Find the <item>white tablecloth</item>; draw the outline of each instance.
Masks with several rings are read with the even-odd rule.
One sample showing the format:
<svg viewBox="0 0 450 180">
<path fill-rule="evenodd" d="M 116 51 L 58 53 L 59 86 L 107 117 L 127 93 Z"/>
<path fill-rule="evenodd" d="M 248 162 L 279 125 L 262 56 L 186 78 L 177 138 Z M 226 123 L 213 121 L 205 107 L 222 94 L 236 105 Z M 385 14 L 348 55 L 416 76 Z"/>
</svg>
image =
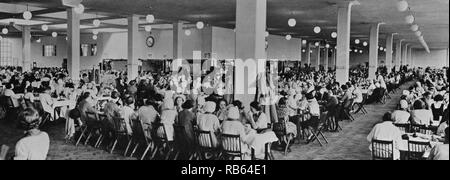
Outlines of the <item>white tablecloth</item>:
<svg viewBox="0 0 450 180">
<path fill-rule="evenodd" d="M 433 147 L 439 144 L 442 144 L 442 142 L 440 142 L 432 141 L 433 137 L 436 137 L 433 139 L 437 139 L 435 138 L 439 136 L 432 135 L 428 135 L 417 133 L 417 136 L 419 137 L 412 137 L 412 134 L 410 133 L 408 134 L 409 138 L 409 141 L 422 142 L 429 142 L 431 146 L 432 147 Z M 408 150 L 408 140 L 402 140 L 400 144 L 399 145 L 399 150 L 407 152 Z"/>
<path fill-rule="evenodd" d="M 259 159 L 263 159 L 265 155 L 265 145 L 268 143 L 274 142 L 278 141 L 278 139 L 274 132 L 271 131 L 263 133 L 264 134 L 258 134 L 254 131 L 249 133 L 246 140 L 245 141 L 249 146 L 255 150 L 255 157 Z"/>
</svg>

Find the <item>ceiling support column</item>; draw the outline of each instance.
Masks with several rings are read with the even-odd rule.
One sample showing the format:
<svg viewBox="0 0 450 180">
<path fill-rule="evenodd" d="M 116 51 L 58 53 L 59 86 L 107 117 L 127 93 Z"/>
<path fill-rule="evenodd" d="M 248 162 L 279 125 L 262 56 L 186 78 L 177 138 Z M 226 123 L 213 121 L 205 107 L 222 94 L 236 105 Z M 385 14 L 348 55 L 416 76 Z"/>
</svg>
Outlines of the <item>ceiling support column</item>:
<svg viewBox="0 0 450 180">
<path fill-rule="evenodd" d="M 250 103 L 255 100 L 257 80 L 258 74 L 265 72 L 266 58 L 265 40 L 267 8 L 267 0 L 238 0 L 236 3 L 236 49 L 235 72 L 234 92 L 235 98 L 243 102 L 244 107 L 248 107 Z"/>
<path fill-rule="evenodd" d="M 396 44 L 396 50 L 395 65 L 395 70 L 397 73 L 400 69 L 402 56 L 402 41 L 404 40 L 398 40 L 398 42 Z"/>
<path fill-rule="evenodd" d="M 385 59 L 387 69 L 387 73 L 391 73 L 393 66 L 393 38 L 394 34 L 389 34 L 387 35 L 386 44 L 386 61 Z"/>
<path fill-rule="evenodd" d="M 23 67 L 22 71 L 25 72 L 30 72 L 31 70 L 32 63 L 31 62 L 31 32 L 30 34 L 31 27 L 29 26 L 23 26 L 22 37 L 22 62 Z"/>
<path fill-rule="evenodd" d="M 184 37 L 183 30 L 183 23 L 181 22 L 176 22 L 174 23 L 173 24 L 173 56 L 172 71 L 174 72 L 178 72 L 179 68 L 182 67 L 183 53 L 183 45 L 182 47 L 183 41 L 183 35 Z M 201 55 L 200 53 L 200 57 L 203 57 L 202 53 Z"/>
<path fill-rule="evenodd" d="M 128 17 L 128 59 L 127 68 L 128 82 L 137 78 L 139 74 L 139 70 L 138 55 L 138 50 L 139 42 L 138 44 L 139 36 L 138 37 L 139 29 L 139 17 L 136 15 L 132 15 Z"/>
<path fill-rule="evenodd" d="M 68 19 L 68 51 L 67 49 L 68 57 L 68 64 L 67 62 L 69 74 L 72 79 L 74 82 L 78 82 L 80 79 L 80 15 L 75 12 L 74 8 L 69 8 L 67 9 Z"/>
<path fill-rule="evenodd" d="M 380 23 L 376 23 L 371 26 L 370 33 L 369 55 L 369 73 L 368 78 L 371 79 L 376 79 L 376 74 L 378 67 L 378 56 L 379 28 Z"/>
<path fill-rule="evenodd" d="M 407 60 L 408 48 L 408 44 L 404 44 L 402 48 L 402 59 L 401 64 L 402 66 L 406 66 L 407 64 Z"/>
<path fill-rule="evenodd" d="M 351 16 L 351 9 L 353 5 L 357 5 L 359 4 L 356 0 L 351 2 L 345 2 L 338 4 L 337 30 L 338 37 L 337 38 L 337 48 L 336 73 L 336 80 L 341 84 L 348 82 L 349 78 L 349 66 L 350 52 L 349 54 L 350 46 L 350 38 Z"/>
</svg>

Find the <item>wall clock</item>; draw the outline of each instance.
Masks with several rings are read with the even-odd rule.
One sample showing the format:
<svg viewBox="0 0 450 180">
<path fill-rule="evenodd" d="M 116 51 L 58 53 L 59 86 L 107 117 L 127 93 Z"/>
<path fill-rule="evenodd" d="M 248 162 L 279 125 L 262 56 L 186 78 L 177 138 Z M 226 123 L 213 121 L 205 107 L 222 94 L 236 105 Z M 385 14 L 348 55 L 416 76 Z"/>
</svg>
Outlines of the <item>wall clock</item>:
<svg viewBox="0 0 450 180">
<path fill-rule="evenodd" d="M 152 47 L 154 46 L 155 42 L 155 41 L 154 37 L 150 36 L 146 39 L 146 45 L 151 48 Z"/>
</svg>

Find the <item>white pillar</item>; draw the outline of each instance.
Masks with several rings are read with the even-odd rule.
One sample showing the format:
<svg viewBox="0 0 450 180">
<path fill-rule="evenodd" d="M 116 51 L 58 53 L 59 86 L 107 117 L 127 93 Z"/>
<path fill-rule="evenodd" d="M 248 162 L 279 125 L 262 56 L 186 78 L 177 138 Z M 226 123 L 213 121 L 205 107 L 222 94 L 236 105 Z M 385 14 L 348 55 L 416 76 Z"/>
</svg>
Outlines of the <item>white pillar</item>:
<svg viewBox="0 0 450 180">
<path fill-rule="evenodd" d="M 398 42 L 396 44 L 396 51 L 395 66 L 395 71 L 399 71 L 400 69 L 402 57 L 402 41 L 404 40 L 398 40 Z"/>
<path fill-rule="evenodd" d="M 80 79 L 80 15 L 75 12 L 74 8 L 68 8 L 67 12 L 68 14 L 68 52 L 67 50 L 68 56 L 68 69 L 70 77 L 77 83 Z"/>
<path fill-rule="evenodd" d="M 324 56 L 324 67 L 325 71 L 328 71 L 329 65 L 329 48 L 327 48 L 325 47 L 324 51 L 325 49 Z"/>
<path fill-rule="evenodd" d="M 178 69 L 182 66 L 183 54 L 183 45 L 182 47 L 183 41 L 183 35 L 184 37 L 183 30 L 183 23 L 181 22 L 177 22 L 173 23 L 173 58 L 172 71 L 178 71 Z M 203 55 L 200 55 L 200 57 L 203 57 Z"/>
<path fill-rule="evenodd" d="M 309 42 L 307 45 L 306 54 L 307 52 L 306 57 L 306 62 L 308 65 L 309 67 L 311 64 L 311 50 L 312 52 L 311 48 L 311 44 Z"/>
<path fill-rule="evenodd" d="M 319 71 L 321 62 L 321 47 L 319 46 L 316 47 L 316 52 L 317 54 L 316 59 L 315 70 L 318 71 Z"/>
<path fill-rule="evenodd" d="M 265 72 L 265 62 L 266 57 L 265 48 L 265 40 L 267 8 L 267 0 L 238 0 L 236 3 L 236 59 L 235 68 L 236 66 L 235 75 L 235 99 L 241 100 L 244 106 L 248 107 L 250 102 L 255 100 L 256 88 L 256 80 L 258 73 L 262 73 Z"/>
<path fill-rule="evenodd" d="M 407 63 L 408 64 L 411 69 L 412 67 L 412 47 L 408 47 Z"/>
<path fill-rule="evenodd" d="M 403 65 L 407 65 L 407 54 L 408 44 L 404 44 L 402 50 L 402 59 L 401 64 Z"/>
<path fill-rule="evenodd" d="M 394 34 L 389 34 L 387 35 L 386 44 L 386 60 L 385 60 L 388 73 L 390 73 L 393 67 L 392 65 L 393 63 L 393 38 Z"/>
<path fill-rule="evenodd" d="M 337 48 L 336 73 L 336 78 L 337 82 L 343 84 L 349 81 L 349 66 L 350 52 L 349 54 L 350 46 L 350 38 L 351 16 L 351 7 L 358 4 L 357 0 L 352 2 L 347 2 L 339 3 L 338 6 L 337 32 L 338 35 L 337 40 Z"/>
<path fill-rule="evenodd" d="M 31 35 L 30 30 L 31 30 L 30 26 L 23 26 L 22 37 L 22 58 L 23 72 L 30 72 L 31 70 L 32 63 L 31 62 Z"/>
<path fill-rule="evenodd" d="M 378 23 L 371 25 L 370 34 L 369 54 L 369 79 L 374 79 L 376 78 L 376 74 L 378 67 L 378 56 L 379 28 L 379 23 Z"/>
<path fill-rule="evenodd" d="M 135 80 L 138 76 L 139 67 L 138 58 L 138 49 L 139 43 L 138 44 L 139 37 L 138 35 L 139 31 L 139 16 L 136 15 L 132 15 L 128 17 L 128 60 L 127 67 L 128 81 Z"/>
</svg>

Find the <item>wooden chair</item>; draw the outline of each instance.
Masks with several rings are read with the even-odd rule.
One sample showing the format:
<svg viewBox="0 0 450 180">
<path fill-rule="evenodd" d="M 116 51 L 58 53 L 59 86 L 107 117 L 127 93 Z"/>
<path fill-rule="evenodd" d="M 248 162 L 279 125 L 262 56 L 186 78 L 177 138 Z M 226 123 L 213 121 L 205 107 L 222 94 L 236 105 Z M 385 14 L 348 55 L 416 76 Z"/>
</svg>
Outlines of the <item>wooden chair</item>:
<svg viewBox="0 0 450 180">
<path fill-rule="evenodd" d="M 227 158 L 225 157 L 227 156 L 233 159 L 237 157 L 239 157 L 242 161 L 243 159 L 243 155 L 242 151 L 240 135 L 236 135 L 222 134 L 221 137 L 221 143 L 223 150 L 223 158 Z"/>
<path fill-rule="evenodd" d="M 372 159 L 375 160 L 394 160 L 394 148 L 393 141 L 389 141 L 375 140 L 376 139 L 372 140 Z"/>
<path fill-rule="evenodd" d="M 170 146 L 169 141 L 167 137 L 166 129 L 163 123 L 154 123 L 152 124 L 153 128 L 153 134 L 152 138 L 155 144 L 156 151 L 159 151 L 160 155 L 166 157 L 163 159 L 168 159 L 173 149 Z"/>
<path fill-rule="evenodd" d="M 293 134 L 288 134 L 286 130 L 286 124 L 282 121 L 279 120 L 279 122 L 273 124 L 273 125 L 272 129 L 276 136 L 277 136 L 279 140 L 279 144 L 280 146 L 283 142 L 284 143 L 286 144 L 284 149 L 284 153 L 285 157 L 287 155 L 287 151 L 290 149 L 290 145 L 291 141 L 293 138 Z"/>
<path fill-rule="evenodd" d="M 150 158 L 148 159 L 153 159 L 156 153 L 156 150 L 155 145 L 152 138 L 152 130 L 153 132 L 152 126 L 151 124 L 145 123 L 145 124 L 147 127 L 148 128 L 144 128 L 144 123 L 141 121 L 142 126 L 142 130 L 144 133 L 145 139 L 145 143 L 146 147 L 140 159 L 143 160 L 144 160 L 146 156 L 149 151 L 151 152 Z"/>
<path fill-rule="evenodd" d="M 3 145 L 1 147 L 0 156 L 0 160 L 6 160 L 6 158 L 9 148 L 9 146 Z"/>
<path fill-rule="evenodd" d="M 393 124 L 397 127 L 398 127 L 403 134 L 409 133 L 411 132 L 410 128 L 411 130 L 411 124 Z"/>
<path fill-rule="evenodd" d="M 324 136 L 323 131 L 324 127 L 324 123 L 322 119 L 323 118 L 319 118 L 318 120 L 319 122 L 317 123 L 317 127 L 313 127 L 313 131 L 312 133 L 313 137 L 312 138 L 308 143 L 315 141 L 318 141 L 321 146 L 323 146 L 323 144 L 320 140 L 320 136 L 324 140 L 327 145 L 328 143 L 328 141 L 326 137 Z"/>
<path fill-rule="evenodd" d="M 132 131 L 132 135 L 131 140 L 129 144 L 135 143 L 135 145 L 129 157 L 133 157 L 136 151 L 140 144 L 147 146 L 148 145 L 147 140 L 147 136 L 146 138 L 144 127 L 143 129 L 142 121 L 138 118 L 134 119 L 133 118 L 131 125 Z M 125 157 L 127 153 L 128 152 L 125 152 Z"/>
<path fill-rule="evenodd" d="M 96 148 L 99 148 L 103 142 L 105 138 L 109 136 L 109 133 L 113 131 L 113 129 L 109 129 L 111 128 L 106 126 L 107 122 L 107 116 L 104 114 L 98 114 L 98 120 L 100 121 L 101 127 L 101 135 L 100 137 L 97 141 L 95 145 Z"/>
<path fill-rule="evenodd" d="M 114 125 L 114 129 L 113 133 L 114 139 L 112 142 L 112 147 L 111 145 L 110 153 L 113 153 L 118 142 L 120 138 L 125 138 L 127 141 L 127 143 L 131 140 L 127 132 L 124 118 L 114 117 L 113 119 Z"/>
<path fill-rule="evenodd" d="M 412 124 L 411 127 L 411 132 L 415 132 L 428 135 L 433 135 L 434 133 L 435 135 L 434 130 L 435 129 L 427 127 L 426 125 L 422 125 Z"/>
<path fill-rule="evenodd" d="M 95 144 L 94 147 L 98 144 L 99 141 L 102 137 L 102 126 L 101 122 L 100 122 L 97 114 L 92 112 L 86 112 L 86 120 L 87 130 L 88 134 L 84 143 L 84 145 L 86 145 L 88 144 L 91 137 L 96 134 L 97 131 L 101 132 L 99 133 Z"/>
<path fill-rule="evenodd" d="M 424 159 L 423 159 L 423 155 L 427 149 L 431 147 L 431 146 L 429 142 L 424 142 L 408 141 L 408 160 L 426 160 Z"/>
<path fill-rule="evenodd" d="M 368 113 L 365 107 L 363 106 L 366 104 L 367 100 L 367 94 L 363 94 L 363 101 L 360 103 L 354 103 L 353 107 L 354 106 L 355 107 L 356 105 L 357 109 L 354 113 L 355 114 L 356 114 L 360 112 L 364 113 L 362 114 L 366 114 Z"/>
<path fill-rule="evenodd" d="M 198 130 L 196 132 L 197 138 L 198 148 L 200 156 L 203 160 L 211 159 L 206 156 L 210 153 L 212 155 L 211 157 L 213 160 L 216 156 L 217 154 L 217 149 L 215 146 L 214 148 L 213 139 L 210 131 L 206 131 Z"/>
</svg>

